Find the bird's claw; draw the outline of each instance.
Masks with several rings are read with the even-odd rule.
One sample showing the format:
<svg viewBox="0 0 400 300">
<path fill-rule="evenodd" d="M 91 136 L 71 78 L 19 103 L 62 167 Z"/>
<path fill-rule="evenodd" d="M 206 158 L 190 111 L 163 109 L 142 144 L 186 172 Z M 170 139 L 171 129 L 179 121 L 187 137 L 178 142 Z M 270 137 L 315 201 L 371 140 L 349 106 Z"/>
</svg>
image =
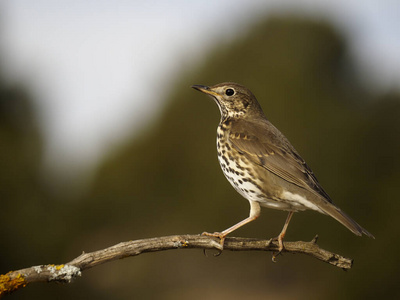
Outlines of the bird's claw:
<svg viewBox="0 0 400 300">
<path fill-rule="evenodd" d="M 278 243 L 279 249 L 278 247 L 278 252 L 274 253 L 273 251 L 272 260 L 275 264 L 276 260 L 276 257 L 280 255 L 282 255 L 282 251 L 284 250 L 283 237 L 284 236 L 279 235 L 279 236 L 272 239 L 269 241 L 273 240 L 274 241 L 278 241 Z"/>
<path fill-rule="evenodd" d="M 201 235 L 205 236 L 214 237 L 218 238 L 220 241 L 219 243 L 215 243 L 215 247 L 218 251 L 214 256 L 216 257 L 220 255 L 221 255 L 222 252 L 225 239 L 225 236 L 223 235 L 219 232 L 210 233 L 206 232 L 203 232 Z M 206 249 L 204 249 L 203 252 L 206 257 Z"/>
</svg>

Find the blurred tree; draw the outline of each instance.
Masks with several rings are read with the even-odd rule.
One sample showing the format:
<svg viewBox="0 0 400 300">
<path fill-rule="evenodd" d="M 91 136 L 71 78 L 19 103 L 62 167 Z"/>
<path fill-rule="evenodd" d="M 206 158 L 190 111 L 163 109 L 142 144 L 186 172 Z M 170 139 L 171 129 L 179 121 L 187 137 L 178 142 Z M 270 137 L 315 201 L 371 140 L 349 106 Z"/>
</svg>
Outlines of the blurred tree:
<svg viewBox="0 0 400 300">
<path fill-rule="evenodd" d="M 68 207 L 72 204 L 63 202 L 54 195 L 50 195 L 48 187 L 44 181 L 42 169 L 43 143 L 36 114 L 33 107 L 32 98 L 26 87 L 20 84 L 6 85 L 4 81 L 0 76 L 0 197 L 1 201 L 0 212 L 0 275 L 12 270 L 66 259 L 64 252 L 68 240 L 76 233 L 69 226 L 69 222 L 73 217 L 69 213 Z M 61 291 L 48 286 L 42 289 L 33 286 L 32 289 L 15 293 L 10 296 L 19 299 L 34 299 L 38 297 L 45 299 L 55 298 Z M 67 300 L 73 297 L 68 289 L 64 294 Z M 86 291 L 86 287 L 82 287 L 82 291 Z M 2 70 L 0 65 L 0 75 Z"/>
<path fill-rule="evenodd" d="M 9 266 L 3 258 L 7 257 L 8 261 L 20 261 L 22 266 L 27 262 L 26 258 L 19 257 L 22 252 L 16 250 L 34 247 L 35 241 L 29 234 L 28 226 L 32 222 L 40 222 L 40 217 L 44 212 L 44 208 L 41 204 L 43 194 L 39 179 L 39 175 L 42 151 L 42 143 L 32 109 L 29 97 L 24 88 L 19 86 L 7 87 L 0 80 L 0 196 L 1 200 L 0 219 L 2 231 L 2 237 L 0 241 L 2 252 L 0 266 L 3 271 L 5 264 Z"/>
</svg>

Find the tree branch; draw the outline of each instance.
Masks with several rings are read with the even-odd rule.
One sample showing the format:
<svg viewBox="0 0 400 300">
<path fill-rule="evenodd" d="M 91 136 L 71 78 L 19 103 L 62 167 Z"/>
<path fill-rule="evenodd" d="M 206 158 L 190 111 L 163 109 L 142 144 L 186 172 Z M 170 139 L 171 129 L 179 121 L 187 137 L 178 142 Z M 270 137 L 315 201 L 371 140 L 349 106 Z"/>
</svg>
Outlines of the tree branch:
<svg viewBox="0 0 400 300">
<path fill-rule="evenodd" d="M 199 235 L 176 235 L 170 236 L 123 242 L 105 249 L 100 250 L 89 253 L 83 253 L 78 257 L 65 264 L 57 265 L 47 265 L 35 266 L 15 271 L 11 271 L 4 275 L 0 275 L 0 296 L 10 293 L 33 282 L 58 282 L 69 283 L 76 277 L 81 276 L 81 272 L 85 270 L 110 261 L 138 255 L 142 253 L 176 249 L 217 249 L 221 250 L 221 246 L 218 239 L 212 237 Z M 346 270 L 352 267 L 353 260 L 328 251 L 320 248 L 316 243 L 318 237 L 316 236 L 312 241 L 308 242 L 299 241 L 295 242 L 284 242 L 284 248 L 282 252 L 307 254 L 315 258 L 332 265 Z M 248 238 L 231 237 L 225 239 L 224 246 L 224 250 L 239 251 L 266 251 L 277 252 L 279 248 L 278 243 L 272 240 L 263 240 Z"/>
</svg>

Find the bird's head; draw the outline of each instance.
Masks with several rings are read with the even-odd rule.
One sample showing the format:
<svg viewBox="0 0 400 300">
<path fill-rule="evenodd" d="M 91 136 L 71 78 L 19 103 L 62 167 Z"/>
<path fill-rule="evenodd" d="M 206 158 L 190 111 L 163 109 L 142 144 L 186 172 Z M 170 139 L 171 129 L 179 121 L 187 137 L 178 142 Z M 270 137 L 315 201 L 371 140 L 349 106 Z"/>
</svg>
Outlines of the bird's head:
<svg viewBox="0 0 400 300">
<path fill-rule="evenodd" d="M 193 85 L 192 88 L 200 91 L 210 96 L 214 99 L 218 106 L 220 110 L 221 114 L 221 119 L 232 118 L 246 118 L 249 116 L 253 117 L 259 115 L 263 115 L 262 110 L 258 102 L 255 97 L 250 90 L 243 86 L 236 83 L 227 82 L 229 83 L 222 83 L 212 86 L 197 85 Z"/>
</svg>

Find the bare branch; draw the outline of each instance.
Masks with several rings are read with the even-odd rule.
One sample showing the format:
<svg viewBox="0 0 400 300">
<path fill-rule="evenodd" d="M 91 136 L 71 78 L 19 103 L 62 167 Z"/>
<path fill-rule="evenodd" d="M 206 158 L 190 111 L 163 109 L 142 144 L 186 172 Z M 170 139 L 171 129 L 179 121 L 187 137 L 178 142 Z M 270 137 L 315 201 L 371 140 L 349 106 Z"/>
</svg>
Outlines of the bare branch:
<svg viewBox="0 0 400 300">
<path fill-rule="evenodd" d="M 10 293 L 33 282 L 58 282 L 69 283 L 73 279 L 81 275 L 82 271 L 110 261 L 138 255 L 142 253 L 176 249 L 222 249 L 218 239 L 212 237 L 199 235 L 176 235 L 170 236 L 123 242 L 105 249 L 96 251 L 89 253 L 83 253 L 78 257 L 65 264 L 57 265 L 41 265 L 10 272 L 4 275 L 0 275 L 0 296 Z M 322 261 L 345 270 L 350 269 L 353 263 L 352 259 L 346 258 L 323 249 L 316 244 L 317 240 L 317 236 L 310 242 L 305 242 L 301 241 L 293 242 L 284 242 L 284 249 L 282 252 L 307 254 Z M 279 248 L 278 243 L 272 240 L 263 240 L 248 238 L 231 237 L 225 239 L 224 250 L 239 251 L 266 251 L 277 252 Z"/>
</svg>

